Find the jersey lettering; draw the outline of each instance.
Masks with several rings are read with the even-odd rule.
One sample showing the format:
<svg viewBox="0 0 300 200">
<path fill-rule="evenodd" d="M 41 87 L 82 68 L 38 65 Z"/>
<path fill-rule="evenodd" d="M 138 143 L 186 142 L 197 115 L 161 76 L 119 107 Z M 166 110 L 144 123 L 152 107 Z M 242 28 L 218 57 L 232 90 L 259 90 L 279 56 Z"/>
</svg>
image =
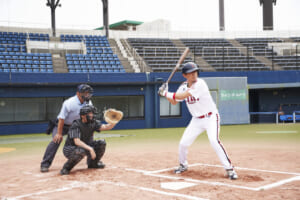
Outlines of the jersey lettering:
<svg viewBox="0 0 300 200">
<path fill-rule="evenodd" d="M 199 98 L 196 99 L 194 96 L 189 96 L 186 100 L 187 103 L 189 104 L 193 104 L 199 101 Z"/>
</svg>

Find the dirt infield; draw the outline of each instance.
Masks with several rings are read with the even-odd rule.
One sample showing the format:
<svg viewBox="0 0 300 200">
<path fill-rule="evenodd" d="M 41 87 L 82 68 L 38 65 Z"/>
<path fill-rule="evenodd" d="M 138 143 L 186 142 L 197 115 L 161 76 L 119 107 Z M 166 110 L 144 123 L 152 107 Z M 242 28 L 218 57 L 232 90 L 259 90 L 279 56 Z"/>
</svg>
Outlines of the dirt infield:
<svg viewBox="0 0 300 200">
<path fill-rule="evenodd" d="M 238 180 L 232 181 L 224 176 L 224 171 L 211 147 L 206 140 L 192 145 L 188 154 L 190 165 L 188 171 L 180 175 L 172 174 L 173 169 L 177 164 L 177 142 L 162 143 L 154 145 L 144 144 L 127 145 L 123 146 L 109 145 L 103 160 L 108 166 L 104 169 L 86 169 L 85 160 L 73 169 L 69 176 L 60 176 L 59 172 L 65 160 L 64 156 L 59 152 L 49 172 L 45 173 L 39 173 L 39 165 L 43 152 L 37 152 L 30 156 L 24 155 L 0 160 L 0 172 L 1 176 L 0 191 L 1 199 L 87 199 L 91 200 L 96 199 L 194 199 L 262 199 L 266 200 L 283 199 L 300 199 L 300 146 L 296 143 L 276 144 L 264 143 L 252 143 L 245 145 L 238 142 L 230 142 L 225 144 L 239 176 Z"/>
</svg>

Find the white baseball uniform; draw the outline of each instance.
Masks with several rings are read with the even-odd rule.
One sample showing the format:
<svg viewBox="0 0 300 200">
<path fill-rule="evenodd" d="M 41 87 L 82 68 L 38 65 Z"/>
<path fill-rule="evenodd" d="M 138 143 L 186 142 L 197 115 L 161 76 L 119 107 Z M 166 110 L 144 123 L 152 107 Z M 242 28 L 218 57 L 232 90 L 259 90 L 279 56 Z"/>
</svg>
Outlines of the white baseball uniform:
<svg viewBox="0 0 300 200">
<path fill-rule="evenodd" d="M 187 166 L 187 158 L 188 148 L 201 133 L 206 130 L 211 145 L 214 149 L 218 156 L 225 169 L 232 169 L 233 167 L 222 144 L 219 139 L 220 123 L 220 117 L 216 106 L 210 94 L 208 87 L 206 83 L 202 78 L 198 78 L 196 82 L 189 88 L 187 82 L 182 83 L 178 89 L 176 93 L 181 93 L 187 91 L 192 95 L 185 99 L 186 104 L 192 116 L 192 118 L 189 124 L 185 130 L 183 135 L 180 141 L 179 148 L 179 160 L 180 164 Z"/>
</svg>

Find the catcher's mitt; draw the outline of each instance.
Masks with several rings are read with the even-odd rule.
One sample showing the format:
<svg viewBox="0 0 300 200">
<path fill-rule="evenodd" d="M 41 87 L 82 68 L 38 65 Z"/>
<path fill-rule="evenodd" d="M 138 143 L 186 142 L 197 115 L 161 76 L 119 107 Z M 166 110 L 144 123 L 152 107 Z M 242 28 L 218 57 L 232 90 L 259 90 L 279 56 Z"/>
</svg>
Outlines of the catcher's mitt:
<svg viewBox="0 0 300 200">
<path fill-rule="evenodd" d="M 105 110 L 104 113 L 104 119 L 107 123 L 112 124 L 117 124 L 123 117 L 123 112 L 115 109 L 110 108 L 110 109 Z"/>
</svg>

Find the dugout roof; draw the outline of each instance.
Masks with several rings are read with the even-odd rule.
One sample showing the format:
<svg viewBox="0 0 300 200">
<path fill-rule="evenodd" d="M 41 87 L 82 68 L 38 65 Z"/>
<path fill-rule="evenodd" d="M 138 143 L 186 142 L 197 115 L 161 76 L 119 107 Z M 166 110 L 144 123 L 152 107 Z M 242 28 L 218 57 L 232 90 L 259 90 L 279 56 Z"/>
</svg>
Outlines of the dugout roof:
<svg viewBox="0 0 300 200">
<path fill-rule="evenodd" d="M 135 27 L 143 23 L 144 22 L 136 21 L 128 20 L 125 20 L 112 24 L 109 25 L 109 29 L 116 30 L 129 30 L 131 26 L 132 27 L 134 28 L 131 30 L 135 30 Z M 103 25 L 102 27 L 96 28 L 96 30 L 103 30 Z"/>
</svg>

